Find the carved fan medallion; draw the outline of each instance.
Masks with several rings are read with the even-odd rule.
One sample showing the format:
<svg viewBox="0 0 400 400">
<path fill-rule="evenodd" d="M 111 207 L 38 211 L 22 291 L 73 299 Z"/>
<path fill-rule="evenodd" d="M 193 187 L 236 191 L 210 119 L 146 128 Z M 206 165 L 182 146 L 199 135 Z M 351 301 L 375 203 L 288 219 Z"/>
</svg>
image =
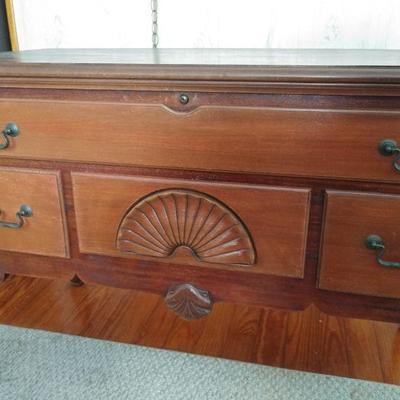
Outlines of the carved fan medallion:
<svg viewBox="0 0 400 400">
<path fill-rule="evenodd" d="M 182 189 L 170 189 L 153 193 L 143 198 L 133 205 L 124 217 L 119 228 L 117 238 L 117 248 L 124 253 L 161 258 L 173 256 L 179 248 L 189 249 L 191 253 L 197 260 L 208 263 L 214 263 L 230 265 L 249 266 L 255 263 L 256 255 L 253 243 L 248 230 L 236 214 L 221 202 L 203 193 Z"/>
</svg>

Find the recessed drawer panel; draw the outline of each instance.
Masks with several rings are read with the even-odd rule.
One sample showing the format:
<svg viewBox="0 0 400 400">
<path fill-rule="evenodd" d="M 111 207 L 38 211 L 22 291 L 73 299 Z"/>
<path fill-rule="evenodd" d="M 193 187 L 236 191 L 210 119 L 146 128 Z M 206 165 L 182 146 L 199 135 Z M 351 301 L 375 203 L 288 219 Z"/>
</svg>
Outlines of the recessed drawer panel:
<svg viewBox="0 0 400 400">
<path fill-rule="evenodd" d="M 3 250 L 57 257 L 68 257 L 68 251 L 64 211 L 59 175 L 57 172 L 6 168 L 0 168 L 0 185 L 1 189 L 0 202 L 0 250 Z"/>
<path fill-rule="evenodd" d="M 80 251 L 84 253 L 102 254 L 118 257 L 127 257 L 178 264 L 187 264 L 204 267 L 239 269 L 254 273 L 274 274 L 299 278 L 303 276 L 309 208 L 310 190 L 283 188 L 255 185 L 211 183 L 164 179 L 73 173 L 73 187 Z"/>
<path fill-rule="evenodd" d="M 0 157 L 10 157 L 103 163 L 199 170 L 231 171 L 288 175 L 394 181 L 400 182 L 400 172 L 396 170 L 393 164 L 399 154 L 396 150 L 400 141 L 400 112 L 371 112 L 256 108 L 233 106 L 202 106 L 191 112 L 174 112 L 161 105 L 25 100 L 12 100 L 0 101 L 0 122 L 3 126 L 12 121 L 19 126 L 19 136 L 9 136 L 10 145 L 5 149 L 0 150 Z M 391 146 L 384 145 L 379 153 L 378 146 L 385 139 L 392 139 Z"/>
<path fill-rule="evenodd" d="M 400 196 L 365 193 L 352 193 L 329 191 L 327 195 L 327 202 L 322 249 L 322 256 L 319 283 L 320 288 L 338 291 L 396 298 L 400 298 Z"/>
</svg>

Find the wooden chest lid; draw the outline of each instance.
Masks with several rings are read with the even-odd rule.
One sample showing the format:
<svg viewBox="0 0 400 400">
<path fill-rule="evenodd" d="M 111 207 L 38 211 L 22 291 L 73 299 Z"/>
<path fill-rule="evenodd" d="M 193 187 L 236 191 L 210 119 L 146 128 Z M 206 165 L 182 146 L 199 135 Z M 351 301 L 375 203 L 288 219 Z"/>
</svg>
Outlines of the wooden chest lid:
<svg viewBox="0 0 400 400">
<path fill-rule="evenodd" d="M 166 82 L 221 84 L 244 86 L 271 91 L 277 85 L 286 85 L 298 93 L 315 92 L 315 87 L 334 85 L 349 85 L 348 89 L 365 89 L 365 85 L 375 85 L 375 89 L 395 89 L 400 92 L 400 50 L 317 50 L 308 49 L 300 50 L 266 49 L 74 49 L 48 49 L 4 53 L 0 55 L 0 86 L 10 82 L 12 86 L 19 86 L 28 79 L 40 80 L 46 87 L 51 83 L 62 79 L 64 84 L 72 83 L 87 86 L 87 82 L 106 83 L 110 87 L 110 82 L 129 83 L 157 82 L 162 84 Z"/>
<path fill-rule="evenodd" d="M 378 70 L 382 72 L 390 70 L 394 76 L 400 75 L 400 50 L 380 50 L 292 49 L 130 49 L 47 49 L 45 50 L 31 50 L 16 52 L 8 52 L 0 54 L 0 70 L 2 74 L 11 75 L 23 72 L 31 74 L 71 74 L 84 76 L 104 74 L 144 77 L 145 70 L 150 75 L 163 77 L 168 76 L 181 79 L 190 76 L 194 71 L 197 77 L 236 79 L 242 79 L 246 77 L 269 78 L 273 75 L 277 77 L 285 72 L 286 78 L 295 78 L 300 79 L 316 77 L 317 73 L 330 71 L 330 75 L 338 77 L 346 71 L 352 70 L 361 74 Z"/>
</svg>

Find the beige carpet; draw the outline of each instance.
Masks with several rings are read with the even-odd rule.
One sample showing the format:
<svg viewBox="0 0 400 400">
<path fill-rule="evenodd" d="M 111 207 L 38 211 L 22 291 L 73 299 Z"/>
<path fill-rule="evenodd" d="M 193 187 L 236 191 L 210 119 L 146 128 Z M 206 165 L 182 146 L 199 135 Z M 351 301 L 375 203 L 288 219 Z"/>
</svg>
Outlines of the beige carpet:
<svg viewBox="0 0 400 400">
<path fill-rule="evenodd" d="M 226 400 L 348 400 L 400 400 L 400 387 L 315 374 L 297 372 L 288 370 L 169 351 L 160 350 L 72 336 L 11 327 L 0 325 L 0 400 L 45 400 L 49 399 L 116 400 L 132 399 L 137 400 Z"/>
</svg>

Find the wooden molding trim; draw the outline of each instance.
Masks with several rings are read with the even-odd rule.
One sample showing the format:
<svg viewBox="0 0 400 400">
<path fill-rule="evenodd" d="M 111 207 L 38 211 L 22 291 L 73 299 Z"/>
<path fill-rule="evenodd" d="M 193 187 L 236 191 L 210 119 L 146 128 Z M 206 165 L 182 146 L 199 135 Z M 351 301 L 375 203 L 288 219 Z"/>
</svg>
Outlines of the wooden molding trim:
<svg viewBox="0 0 400 400">
<path fill-rule="evenodd" d="M 172 86 L 176 92 L 183 91 L 213 93 L 247 93 L 268 94 L 331 95 L 352 96 L 356 95 L 363 96 L 400 96 L 400 77 L 392 83 L 388 82 L 374 83 L 345 83 L 335 82 L 331 83 L 322 81 L 313 83 L 295 82 L 256 81 L 247 83 L 243 81 L 198 81 L 190 80 L 186 81 L 166 80 L 104 78 L 91 78 L 57 77 L 45 76 L 41 77 L 37 76 L 27 77 L 24 70 L 14 66 L 14 70 L 24 77 L 8 76 L 0 64 L 0 87 L 8 88 L 70 89 L 99 90 L 132 90 L 171 91 Z"/>
<path fill-rule="evenodd" d="M 72 49 L 66 50 L 49 49 L 38 51 L 25 51 L 14 53 L 5 53 L 0 56 L 0 71 L 1 85 L 12 87 L 71 88 L 130 90 L 182 90 L 226 92 L 233 91 L 252 93 L 313 93 L 351 95 L 349 94 L 392 96 L 400 93 L 400 70 L 398 66 L 398 54 L 395 50 L 374 52 L 362 51 L 339 54 L 324 50 L 308 51 L 305 56 L 302 50 L 273 50 L 217 49 L 183 49 L 160 49 L 155 55 L 152 49 L 144 49 L 128 51 L 112 49 Z M 12 0 L 8 0 L 8 12 L 12 22 Z"/>
</svg>

